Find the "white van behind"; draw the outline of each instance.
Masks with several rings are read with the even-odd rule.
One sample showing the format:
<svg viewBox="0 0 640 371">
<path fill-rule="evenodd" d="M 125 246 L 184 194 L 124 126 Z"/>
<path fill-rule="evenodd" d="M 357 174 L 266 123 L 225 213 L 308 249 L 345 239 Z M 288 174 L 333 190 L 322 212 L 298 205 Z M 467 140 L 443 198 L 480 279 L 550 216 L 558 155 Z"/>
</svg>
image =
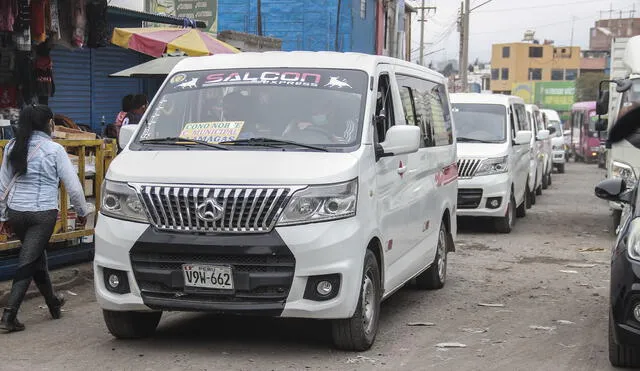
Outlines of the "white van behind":
<svg viewBox="0 0 640 371">
<path fill-rule="evenodd" d="M 557 169 L 558 173 L 565 173 L 566 155 L 566 151 L 565 140 L 563 134 L 563 125 L 560 117 L 557 111 L 549 109 L 542 109 L 541 111 L 543 114 L 545 123 L 547 128 L 550 132 L 552 149 L 552 160 L 553 166 Z"/>
<path fill-rule="evenodd" d="M 514 225 L 516 216 L 524 217 L 530 204 L 531 190 L 530 186 L 531 144 L 532 133 L 529 127 L 524 101 L 520 97 L 501 95 L 487 95 L 472 93 L 451 94 L 454 120 L 456 125 L 459 177 L 458 202 L 457 216 L 484 217 L 494 217 L 496 231 L 503 233 L 510 233 Z"/>
<path fill-rule="evenodd" d="M 381 302 L 413 278 L 421 289 L 439 289 L 445 285 L 448 252 L 455 250 L 457 181 L 455 136 L 445 77 L 420 66 L 392 58 L 351 53 L 315 52 L 269 52 L 189 58 L 178 63 L 159 91 L 135 132 L 125 128 L 121 133 L 121 144 L 127 146 L 111 165 L 105 180 L 102 210 L 96 227 L 95 282 L 97 299 L 109 330 L 116 338 L 132 338 L 152 335 L 164 311 L 199 311 L 332 320 L 334 344 L 341 349 L 362 351 L 372 346 L 377 333 Z"/>
<path fill-rule="evenodd" d="M 536 195 L 541 195 L 543 190 L 547 188 L 551 180 L 551 141 L 549 136 L 549 132 L 544 126 L 543 118 L 540 110 L 536 105 L 526 104 L 527 115 L 532 133 L 532 137 L 531 146 L 533 155 L 530 170 L 530 177 L 536 181 L 532 181 L 530 185 L 532 191 L 531 198 L 531 203 L 536 204 Z"/>
</svg>

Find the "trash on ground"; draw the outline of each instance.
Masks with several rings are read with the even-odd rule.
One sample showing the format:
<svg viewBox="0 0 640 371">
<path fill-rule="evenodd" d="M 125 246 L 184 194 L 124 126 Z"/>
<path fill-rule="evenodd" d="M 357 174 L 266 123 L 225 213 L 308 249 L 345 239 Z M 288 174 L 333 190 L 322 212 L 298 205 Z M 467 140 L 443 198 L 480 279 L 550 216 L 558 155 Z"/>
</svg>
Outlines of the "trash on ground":
<svg viewBox="0 0 640 371">
<path fill-rule="evenodd" d="M 529 328 L 533 330 L 544 331 L 552 331 L 556 329 L 556 327 L 554 326 L 546 326 L 530 325 Z"/>
<path fill-rule="evenodd" d="M 361 363 L 365 362 L 369 362 L 373 364 L 374 364 L 378 361 L 375 359 L 364 356 L 358 356 L 354 358 L 349 358 L 346 363 L 351 364 Z"/>
<path fill-rule="evenodd" d="M 428 327 L 435 326 L 435 323 L 429 322 L 411 322 L 407 323 L 407 326 L 424 327 Z"/>
<path fill-rule="evenodd" d="M 574 348 L 578 345 L 566 345 L 562 343 L 559 343 L 557 344 L 565 348 Z"/>
<path fill-rule="evenodd" d="M 579 273 L 577 271 L 573 270 L 560 270 L 561 273 L 575 274 Z"/>
<path fill-rule="evenodd" d="M 67 293 L 72 296 L 78 296 L 78 294 L 69 290 L 67 290 Z"/>
<path fill-rule="evenodd" d="M 567 325 L 575 324 L 576 323 L 571 321 L 565 320 L 556 320 L 557 323 Z"/>
<path fill-rule="evenodd" d="M 488 329 L 486 328 L 463 328 L 462 330 L 468 333 L 479 334 L 488 332 Z"/>
<path fill-rule="evenodd" d="M 499 303 L 478 303 L 478 306 L 487 307 L 503 307 L 506 305 Z"/>
<path fill-rule="evenodd" d="M 588 264 L 576 263 L 573 263 L 565 265 L 570 268 L 591 268 L 596 267 L 596 264 Z"/>
<path fill-rule="evenodd" d="M 445 342 L 447 343 L 442 343 L 436 344 L 436 347 L 439 348 L 465 348 L 468 346 L 466 345 L 461 343 L 453 342 Z"/>
<path fill-rule="evenodd" d="M 577 250 L 580 252 L 603 252 L 607 250 L 605 248 L 597 247 L 591 247 L 589 248 L 581 248 Z"/>
</svg>

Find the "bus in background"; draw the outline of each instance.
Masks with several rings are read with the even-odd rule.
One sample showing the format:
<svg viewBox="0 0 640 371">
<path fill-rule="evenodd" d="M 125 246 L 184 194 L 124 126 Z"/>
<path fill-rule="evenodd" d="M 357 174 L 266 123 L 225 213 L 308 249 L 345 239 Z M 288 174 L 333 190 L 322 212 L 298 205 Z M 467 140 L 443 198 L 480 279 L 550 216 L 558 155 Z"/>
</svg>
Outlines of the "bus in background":
<svg viewBox="0 0 640 371">
<path fill-rule="evenodd" d="M 596 113 L 596 101 L 589 101 L 587 102 L 577 102 L 572 106 L 571 119 L 571 142 L 573 155 L 576 162 L 580 161 L 582 162 L 593 163 L 597 162 L 600 143 L 600 137 L 599 133 L 596 129 L 596 123 L 598 120 Z"/>
</svg>

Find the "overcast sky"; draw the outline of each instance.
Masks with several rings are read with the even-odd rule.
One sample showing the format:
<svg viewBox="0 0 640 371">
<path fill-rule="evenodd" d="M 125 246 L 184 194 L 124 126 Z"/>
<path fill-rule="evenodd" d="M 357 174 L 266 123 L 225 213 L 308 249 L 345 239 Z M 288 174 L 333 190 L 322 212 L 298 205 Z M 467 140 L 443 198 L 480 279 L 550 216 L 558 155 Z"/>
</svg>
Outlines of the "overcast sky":
<svg viewBox="0 0 640 371">
<path fill-rule="evenodd" d="M 513 42 L 522 40 L 524 32 L 528 29 L 534 30 L 538 40 L 553 39 L 556 45 L 569 45 L 571 40 L 572 26 L 572 18 L 575 16 L 573 44 L 588 49 L 589 39 L 589 30 L 600 17 L 609 18 L 609 8 L 613 8 L 613 18 L 619 18 L 621 9 L 625 18 L 629 16 L 635 5 L 635 16 L 640 18 L 640 1 L 626 0 L 493 0 L 473 11 L 470 20 L 469 60 L 471 64 L 477 56 L 482 61 L 489 61 L 491 56 L 491 47 L 493 43 Z M 425 46 L 425 63 L 458 58 L 459 46 L 459 37 L 456 22 L 461 0 L 425 0 L 427 6 L 437 6 L 436 12 L 431 11 L 427 17 L 428 21 L 425 25 L 425 42 L 434 44 Z M 412 49 L 417 49 L 413 54 L 417 60 L 419 53 L 420 24 L 417 20 L 420 14 L 413 15 Z M 471 0 L 471 9 L 481 4 L 488 0 Z M 421 6 L 421 0 L 406 0 L 410 4 Z"/>
</svg>

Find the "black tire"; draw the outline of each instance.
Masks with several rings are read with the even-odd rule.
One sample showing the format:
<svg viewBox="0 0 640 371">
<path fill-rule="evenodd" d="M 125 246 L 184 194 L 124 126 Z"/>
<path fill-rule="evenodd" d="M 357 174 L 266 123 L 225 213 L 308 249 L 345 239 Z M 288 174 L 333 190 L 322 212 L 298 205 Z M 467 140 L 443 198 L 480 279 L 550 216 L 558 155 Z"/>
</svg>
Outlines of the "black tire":
<svg viewBox="0 0 640 371">
<path fill-rule="evenodd" d="M 441 224 L 438 237 L 438 241 L 435 258 L 430 267 L 416 278 L 416 284 L 419 289 L 424 290 L 435 290 L 443 288 L 446 282 L 447 264 L 447 253 L 449 249 L 448 243 L 449 239 L 449 234 L 443 222 Z"/>
<path fill-rule="evenodd" d="M 145 312 L 123 311 L 117 311 L 103 310 L 103 314 L 104 320 L 109 332 L 115 337 L 119 339 L 135 339 L 148 337 L 154 334 L 162 315 L 162 312 Z"/>
<path fill-rule="evenodd" d="M 559 164 L 558 166 L 557 164 L 558 173 L 562 174 L 565 173 L 565 164 Z"/>
<path fill-rule="evenodd" d="M 549 171 L 548 176 L 547 174 L 548 179 L 547 181 L 548 187 L 551 187 L 552 183 L 552 171 Z"/>
<path fill-rule="evenodd" d="M 613 331 L 613 321 L 610 317 L 609 321 L 608 334 L 608 346 L 610 363 L 615 367 L 628 368 L 636 368 L 640 367 L 640 347 L 617 344 L 614 338 Z"/>
<path fill-rule="evenodd" d="M 531 197 L 532 193 L 529 189 L 529 187 L 527 184 L 525 191 L 524 200 L 521 205 L 518 206 L 516 210 L 516 217 L 521 218 L 525 217 L 526 215 L 526 210 L 530 208 L 531 208 Z M 527 182 L 528 184 L 528 179 Z"/>
<path fill-rule="evenodd" d="M 547 190 L 550 184 L 549 182 L 550 176 L 549 174 L 543 174 L 542 181 L 542 190 Z M 541 192 L 542 194 L 542 191 Z"/>
<path fill-rule="evenodd" d="M 515 224 L 516 219 L 515 216 L 516 209 L 515 204 L 516 203 L 513 194 L 510 197 L 510 201 L 507 207 L 507 212 L 504 217 L 494 218 L 494 225 L 497 232 L 507 234 L 511 232 Z"/>
<path fill-rule="evenodd" d="M 367 250 L 365 257 L 362 280 L 358 303 L 356 310 L 352 318 L 332 320 L 332 333 L 333 343 L 335 347 L 341 350 L 354 351 L 364 351 L 369 349 L 373 344 L 375 340 L 378 328 L 380 310 L 381 294 L 380 269 L 375 255 L 372 251 Z M 371 312 L 369 322 L 365 325 L 365 317 L 367 309 Z"/>
</svg>

